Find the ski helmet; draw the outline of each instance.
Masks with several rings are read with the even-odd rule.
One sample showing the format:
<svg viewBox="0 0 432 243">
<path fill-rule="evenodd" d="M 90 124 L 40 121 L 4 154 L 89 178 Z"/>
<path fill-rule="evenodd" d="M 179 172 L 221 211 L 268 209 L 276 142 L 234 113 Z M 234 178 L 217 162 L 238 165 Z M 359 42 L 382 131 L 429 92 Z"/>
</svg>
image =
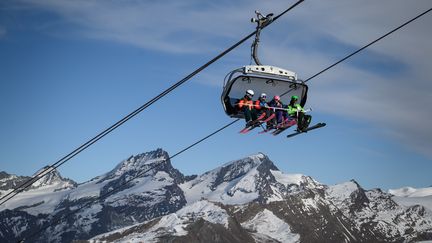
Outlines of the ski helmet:
<svg viewBox="0 0 432 243">
<path fill-rule="evenodd" d="M 274 100 L 278 101 L 279 99 L 280 101 L 280 96 L 274 96 Z"/>
<path fill-rule="evenodd" d="M 249 90 L 246 91 L 246 94 L 252 96 L 254 96 L 254 91 L 249 89 Z"/>
<path fill-rule="evenodd" d="M 264 93 L 263 93 L 259 96 L 262 98 L 266 98 L 268 96 Z"/>
<path fill-rule="evenodd" d="M 298 96 L 294 95 L 290 98 L 293 99 L 298 100 Z"/>
</svg>

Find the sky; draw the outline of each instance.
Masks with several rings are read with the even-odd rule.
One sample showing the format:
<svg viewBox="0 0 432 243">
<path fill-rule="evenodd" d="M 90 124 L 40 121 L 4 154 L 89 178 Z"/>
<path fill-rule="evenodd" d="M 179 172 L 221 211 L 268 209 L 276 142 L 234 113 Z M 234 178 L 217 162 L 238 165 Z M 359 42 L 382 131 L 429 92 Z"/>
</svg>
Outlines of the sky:
<svg viewBox="0 0 432 243">
<path fill-rule="evenodd" d="M 151 99 L 253 31 L 256 27 L 250 22 L 255 10 L 278 15 L 295 1 L 268 0 L 255 1 L 237 0 L 233 1 L 173 0 L 159 1 L 137 0 L 114 1 L 54 0 L 6 0 L 0 2 L 0 169 L 18 175 L 31 175 L 44 166 L 53 163 Z M 325 128 L 289 139 L 284 136 L 259 135 L 255 132 L 245 135 L 238 134 L 245 124 L 241 120 L 209 139 L 172 159 L 173 166 L 186 175 L 199 174 L 233 160 L 261 152 L 265 154 L 285 173 L 300 173 L 311 176 L 322 183 L 330 185 L 354 179 L 366 189 L 375 188 L 426 187 L 432 185 L 432 130 L 429 125 L 432 118 L 432 63 L 430 59 L 432 52 L 432 12 L 424 16 L 343 63 L 308 82 L 309 92 L 306 108 L 312 107 L 313 122 L 327 122 Z M 130 156 L 160 148 L 172 155 L 232 121 L 224 112 L 220 100 L 224 77 L 231 70 L 250 64 L 252 38 L 101 140 L 59 168 L 62 175 L 80 183 L 111 170 L 118 163 Z M 306 79 L 366 44 L 431 7 L 432 3 L 427 0 L 405 1 L 401 0 L 329 1 L 308 0 L 302 3 L 262 32 L 259 52 L 261 63 L 295 71 L 300 79 Z"/>
</svg>

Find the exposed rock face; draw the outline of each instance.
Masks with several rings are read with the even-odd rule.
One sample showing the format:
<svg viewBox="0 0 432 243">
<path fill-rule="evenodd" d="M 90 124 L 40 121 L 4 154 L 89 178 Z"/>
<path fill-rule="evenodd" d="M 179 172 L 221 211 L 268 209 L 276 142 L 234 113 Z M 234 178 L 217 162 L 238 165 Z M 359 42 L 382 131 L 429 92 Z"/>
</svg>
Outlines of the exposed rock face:
<svg viewBox="0 0 432 243">
<path fill-rule="evenodd" d="M 184 176 L 177 170 L 173 168 L 165 151 L 159 149 L 154 151 L 134 156 L 122 162 L 111 171 L 79 185 L 64 187 L 70 180 L 62 180 L 58 172 L 54 171 L 40 180 L 38 185 L 25 192 L 19 194 L 14 198 L 0 207 L 0 241 L 5 242 L 17 241 L 44 227 L 51 226 L 35 236 L 31 242 L 69 242 L 75 239 L 87 239 L 95 235 L 99 234 L 175 212 L 187 204 L 183 193 L 178 184 L 184 182 Z M 111 191 L 115 188 L 120 188 L 116 191 Z M 100 195 L 103 199 L 99 200 Z"/>
<path fill-rule="evenodd" d="M 8 192 L 19 186 L 20 186 L 28 180 L 30 179 L 30 177 L 20 176 L 18 176 L 6 173 L 5 171 L 1 171 L 0 174 L 0 196 L 4 195 Z"/>
<path fill-rule="evenodd" d="M 432 210 L 419 205 L 401 205 L 395 201 L 393 196 L 378 189 L 364 190 L 355 180 L 332 186 L 326 186 L 305 175 L 281 173 L 267 156 L 261 153 L 228 163 L 198 176 L 185 176 L 171 166 L 168 154 L 160 149 L 154 151 L 131 157 L 123 161 L 111 171 L 88 182 L 77 185 L 69 181 L 70 186 L 55 173 L 38 186 L 23 193 L 0 207 L 0 241 L 6 242 L 19 240 L 58 220 L 54 225 L 35 235 L 30 242 L 69 242 L 73 240 L 86 240 L 91 238 L 91 242 L 113 241 L 118 242 L 390 242 L 414 242 L 418 240 L 432 239 Z M 13 184 L 11 176 L 3 172 L 0 175 L 0 183 Z M 61 191 L 52 186 L 62 184 Z M 112 188 L 120 188 L 117 192 Z"/>
<path fill-rule="evenodd" d="M 351 219 L 355 226 L 360 229 L 362 234 L 368 235 L 373 240 L 387 242 L 390 240 L 395 242 L 416 241 L 428 238 L 429 240 L 432 230 L 432 212 L 422 206 L 417 205 L 408 207 L 397 204 L 393 199 L 391 194 L 386 193 L 379 189 L 365 190 L 355 181 L 352 181 L 330 187 L 327 193 L 328 198 L 337 205 L 339 210 L 343 213 L 345 217 Z M 424 236 L 429 234 L 429 238 Z"/>
<path fill-rule="evenodd" d="M 54 169 L 49 171 L 49 167 L 45 167 L 38 171 L 35 175 L 39 174 L 41 172 L 45 171 L 45 170 L 50 172 L 42 174 L 45 175 L 33 183 L 24 191 L 32 190 L 44 187 L 50 187 L 54 190 L 59 190 L 68 189 L 76 187 L 77 183 L 72 180 L 63 177 L 59 174 L 57 170 Z M 15 189 L 27 183 L 32 177 L 22 176 L 18 176 L 11 174 L 6 173 L 3 170 L 0 174 L 0 197 L 4 196 Z"/>
</svg>

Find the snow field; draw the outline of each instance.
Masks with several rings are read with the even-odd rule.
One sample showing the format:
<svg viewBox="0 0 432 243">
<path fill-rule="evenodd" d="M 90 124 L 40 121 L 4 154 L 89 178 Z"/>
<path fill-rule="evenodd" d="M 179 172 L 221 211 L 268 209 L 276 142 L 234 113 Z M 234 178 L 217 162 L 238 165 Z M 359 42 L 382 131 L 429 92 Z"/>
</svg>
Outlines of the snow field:
<svg viewBox="0 0 432 243">
<path fill-rule="evenodd" d="M 290 226 L 282 220 L 276 216 L 270 211 L 265 208 L 263 211 L 256 214 L 254 218 L 241 224 L 245 228 L 252 231 L 256 232 L 259 234 L 267 236 L 284 243 L 290 243 L 299 242 L 300 238 L 300 235 L 291 232 Z"/>
</svg>

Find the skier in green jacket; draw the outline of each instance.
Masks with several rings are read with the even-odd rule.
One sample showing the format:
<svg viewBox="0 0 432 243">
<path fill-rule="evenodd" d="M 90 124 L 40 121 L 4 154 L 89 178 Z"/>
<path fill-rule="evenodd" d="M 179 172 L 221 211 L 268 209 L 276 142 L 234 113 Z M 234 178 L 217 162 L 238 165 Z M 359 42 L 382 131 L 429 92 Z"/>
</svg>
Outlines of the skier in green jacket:
<svg viewBox="0 0 432 243">
<path fill-rule="evenodd" d="M 310 123 L 312 118 L 310 115 L 305 115 L 305 111 L 301 105 L 297 103 L 298 99 L 298 96 L 294 95 L 295 96 L 292 96 L 289 104 L 287 108 L 288 115 L 292 117 L 297 119 L 297 130 L 300 132 L 305 132 L 308 127 Z"/>
</svg>

